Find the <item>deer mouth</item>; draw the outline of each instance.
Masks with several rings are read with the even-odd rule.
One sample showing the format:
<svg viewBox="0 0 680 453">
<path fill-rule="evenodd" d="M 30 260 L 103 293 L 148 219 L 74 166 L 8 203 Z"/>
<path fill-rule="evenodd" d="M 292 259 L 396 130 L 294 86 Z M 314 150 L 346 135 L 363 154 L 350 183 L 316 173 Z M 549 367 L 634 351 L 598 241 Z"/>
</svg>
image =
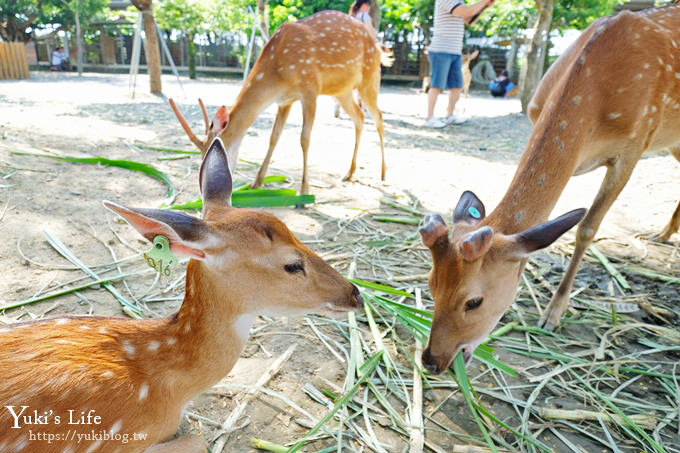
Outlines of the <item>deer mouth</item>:
<svg viewBox="0 0 680 453">
<path fill-rule="evenodd" d="M 468 366 L 472 359 L 473 353 L 472 346 L 468 344 L 464 344 L 461 348 L 463 354 L 463 358 L 466 366 Z"/>
</svg>

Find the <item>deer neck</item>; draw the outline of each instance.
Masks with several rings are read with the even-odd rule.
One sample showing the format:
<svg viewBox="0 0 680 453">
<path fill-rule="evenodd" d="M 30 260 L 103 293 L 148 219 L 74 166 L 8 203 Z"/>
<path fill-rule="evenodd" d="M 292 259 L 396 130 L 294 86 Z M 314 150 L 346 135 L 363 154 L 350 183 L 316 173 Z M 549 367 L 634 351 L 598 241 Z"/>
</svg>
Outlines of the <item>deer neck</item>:
<svg viewBox="0 0 680 453">
<path fill-rule="evenodd" d="M 227 149 L 227 156 L 229 156 L 229 163 L 232 170 L 236 167 L 239 149 L 241 141 L 247 130 L 255 121 L 261 111 L 277 100 L 280 92 L 274 84 L 268 85 L 259 80 L 256 85 L 253 80 L 254 71 L 258 68 L 256 65 L 245 83 L 234 104 L 229 111 L 229 121 L 226 129 L 222 132 L 221 137 Z"/>
<path fill-rule="evenodd" d="M 565 187 L 578 166 L 581 150 L 586 139 L 588 124 L 593 124 L 586 116 L 567 115 L 568 109 L 578 107 L 574 104 L 574 98 L 567 98 L 571 101 L 562 101 L 557 109 L 547 108 L 540 116 L 531 135 L 526 149 L 522 156 L 517 170 L 507 191 L 499 204 L 483 223 L 497 231 L 506 234 L 514 234 L 534 226 L 547 220 Z M 580 100 L 576 97 L 577 105 Z"/>
<path fill-rule="evenodd" d="M 183 400 L 188 401 L 194 396 L 217 382 L 227 375 L 238 359 L 246 341 L 255 316 L 247 312 L 240 302 L 226 293 L 223 286 L 219 288 L 214 282 L 219 281 L 209 276 L 209 271 L 203 262 L 191 260 L 188 265 L 187 270 L 185 298 L 179 312 L 162 327 L 167 343 L 172 343 L 162 366 L 166 369 L 153 372 L 160 376 L 168 390 L 184 396 Z"/>
</svg>

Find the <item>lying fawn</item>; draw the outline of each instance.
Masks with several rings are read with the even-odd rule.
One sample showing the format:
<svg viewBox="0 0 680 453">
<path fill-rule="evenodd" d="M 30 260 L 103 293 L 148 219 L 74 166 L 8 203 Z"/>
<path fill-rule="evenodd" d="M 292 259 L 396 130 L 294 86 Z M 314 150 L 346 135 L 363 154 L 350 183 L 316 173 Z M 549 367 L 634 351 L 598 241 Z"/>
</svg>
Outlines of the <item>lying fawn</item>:
<svg viewBox="0 0 680 453">
<path fill-rule="evenodd" d="M 623 11 L 615 16 L 600 19 L 587 28 L 575 43 L 554 64 L 543 79 L 532 101 L 529 115 L 535 125 L 515 175 L 504 197 L 494 211 L 485 218 L 483 204 L 470 192 L 465 193 L 455 210 L 452 237 L 440 217 L 431 217 L 421 232 L 424 243 L 430 248 L 435 263 L 429 281 L 435 301 L 433 327 L 422 361 L 433 371 L 443 371 L 461 348 L 467 357 L 488 334 L 512 303 L 528 253 L 550 243 L 584 217 L 584 210 L 575 211 L 551 222 L 545 223 L 571 176 L 584 173 L 603 165 L 607 167 L 607 173 L 589 211 L 578 227 L 574 252 L 565 276 L 538 324 L 548 330 L 555 329 L 568 305 L 571 289 L 579 264 L 607 211 L 622 190 L 643 153 L 668 148 L 680 160 L 680 5 L 638 13 Z M 680 205 L 661 235 L 664 240 L 679 229 Z"/>
<path fill-rule="evenodd" d="M 362 23 L 348 15 L 337 11 L 321 11 L 297 22 L 283 24 L 272 36 L 262 50 L 229 113 L 223 108 L 218 111 L 211 126 L 207 125 L 207 114 L 203 108 L 207 136 L 205 140 L 197 138 L 172 101 L 171 106 L 191 141 L 204 153 L 212 139 L 218 134 L 227 146 L 230 166 L 235 169 L 241 140 L 260 112 L 272 103 L 278 104 L 278 110 L 271 134 L 269 148 L 253 185 L 255 189 L 263 183 L 273 151 L 279 139 L 293 103 L 298 100 L 302 103 L 303 123 L 300 141 L 303 155 L 303 169 L 300 194 L 308 194 L 307 159 L 310 137 L 316 110 L 316 100 L 319 95 L 334 96 L 355 124 L 355 144 L 350 168 L 344 180 L 351 179 L 356 168 L 356 159 L 365 116 L 353 98 L 353 90 L 357 89 L 362 100 L 375 122 L 379 136 L 382 159 L 380 179 L 385 180 L 384 129 L 382 114 L 377 106 L 382 52 Z"/>
<path fill-rule="evenodd" d="M 178 313 L 166 319 L 134 320 L 110 317 L 66 316 L 17 324 L 0 329 L 0 402 L 0 452 L 83 452 L 104 451 L 203 452 L 206 448 L 204 441 L 196 436 L 187 436 L 164 443 L 178 429 L 183 409 L 192 398 L 225 377 L 238 359 L 254 320 L 258 315 L 296 315 L 319 310 L 343 311 L 356 309 L 363 302 L 357 288 L 298 240 L 279 219 L 265 212 L 231 207 L 232 182 L 223 143 L 217 138 L 208 149 L 200 170 L 200 186 L 204 202 L 201 220 L 184 214 L 152 209 L 131 209 L 106 201 L 105 206 L 119 215 L 151 242 L 158 235 L 168 238 L 173 254 L 191 258 L 187 266 L 185 299 Z M 92 432 L 100 435 L 95 439 L 80 438 L 76 435 Z M 43 436 L 43 441 L 34 437 L 37 431 Z"/>
</svg>

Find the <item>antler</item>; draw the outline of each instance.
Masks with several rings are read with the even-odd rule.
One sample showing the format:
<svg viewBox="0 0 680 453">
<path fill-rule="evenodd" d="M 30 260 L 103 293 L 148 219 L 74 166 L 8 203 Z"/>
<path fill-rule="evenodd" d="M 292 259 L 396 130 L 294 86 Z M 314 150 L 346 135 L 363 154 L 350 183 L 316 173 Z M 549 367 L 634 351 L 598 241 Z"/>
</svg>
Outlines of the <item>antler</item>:
<svg viewBox="0 0 680 453">
<path fill-rule="evenodd" d="M 198 102 L 201 108 L 204 120 L 205 126 L 205 131 L 206 135 L 209 133 L 210 127 L 207 111 L 201 98 L 198 98 Z"/>
<path fill-rule="evenodd" d="M 188 137 L 202 152 L 206 146 L 206 142 L 199 139 L 193 132 L 185 119 L 179 110 L 172 98 L 170 98 L 169 103 L 175 114 L 178 120 L 182 126 Z M 202 109 L 203 114 L 206 127 L 206 135 L 209 129 L 208 116 L 205 108 L 203 103 L 201 99 L 199 99 L 199 103 Z"/>
</svg>

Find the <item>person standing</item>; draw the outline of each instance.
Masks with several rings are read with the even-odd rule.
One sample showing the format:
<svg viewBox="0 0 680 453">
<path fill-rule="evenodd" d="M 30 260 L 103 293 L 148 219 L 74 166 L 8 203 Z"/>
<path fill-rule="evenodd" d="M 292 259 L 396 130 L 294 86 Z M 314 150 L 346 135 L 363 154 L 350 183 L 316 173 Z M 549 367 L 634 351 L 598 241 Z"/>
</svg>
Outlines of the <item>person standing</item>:
<svg viewBox="0 0 680 453">
<path fill-rule="evenodd" d="M 459 98 L 463 82 L 461 65 L 462 59 L 462 50 L 465 25 L 475 22 L 484 10 L 493 4 L 495 0 L 482 0 L 470 5 L 466 5 L 463 0 L 435 0 L 434 15 L 433 39 L 428 50 L 428 57 L 431 69 L 431 85 L 428 95 L 428 108 L 425 126 L 435 128 L 442 128 L 449 124 L 461 124 L 468 119 L 454 115 L 455 106 Z M 445 89 L 449 90 L 447 115 L 443 120 L 434 116 L 435 107 L 439 94 Z"/>
</svg>

